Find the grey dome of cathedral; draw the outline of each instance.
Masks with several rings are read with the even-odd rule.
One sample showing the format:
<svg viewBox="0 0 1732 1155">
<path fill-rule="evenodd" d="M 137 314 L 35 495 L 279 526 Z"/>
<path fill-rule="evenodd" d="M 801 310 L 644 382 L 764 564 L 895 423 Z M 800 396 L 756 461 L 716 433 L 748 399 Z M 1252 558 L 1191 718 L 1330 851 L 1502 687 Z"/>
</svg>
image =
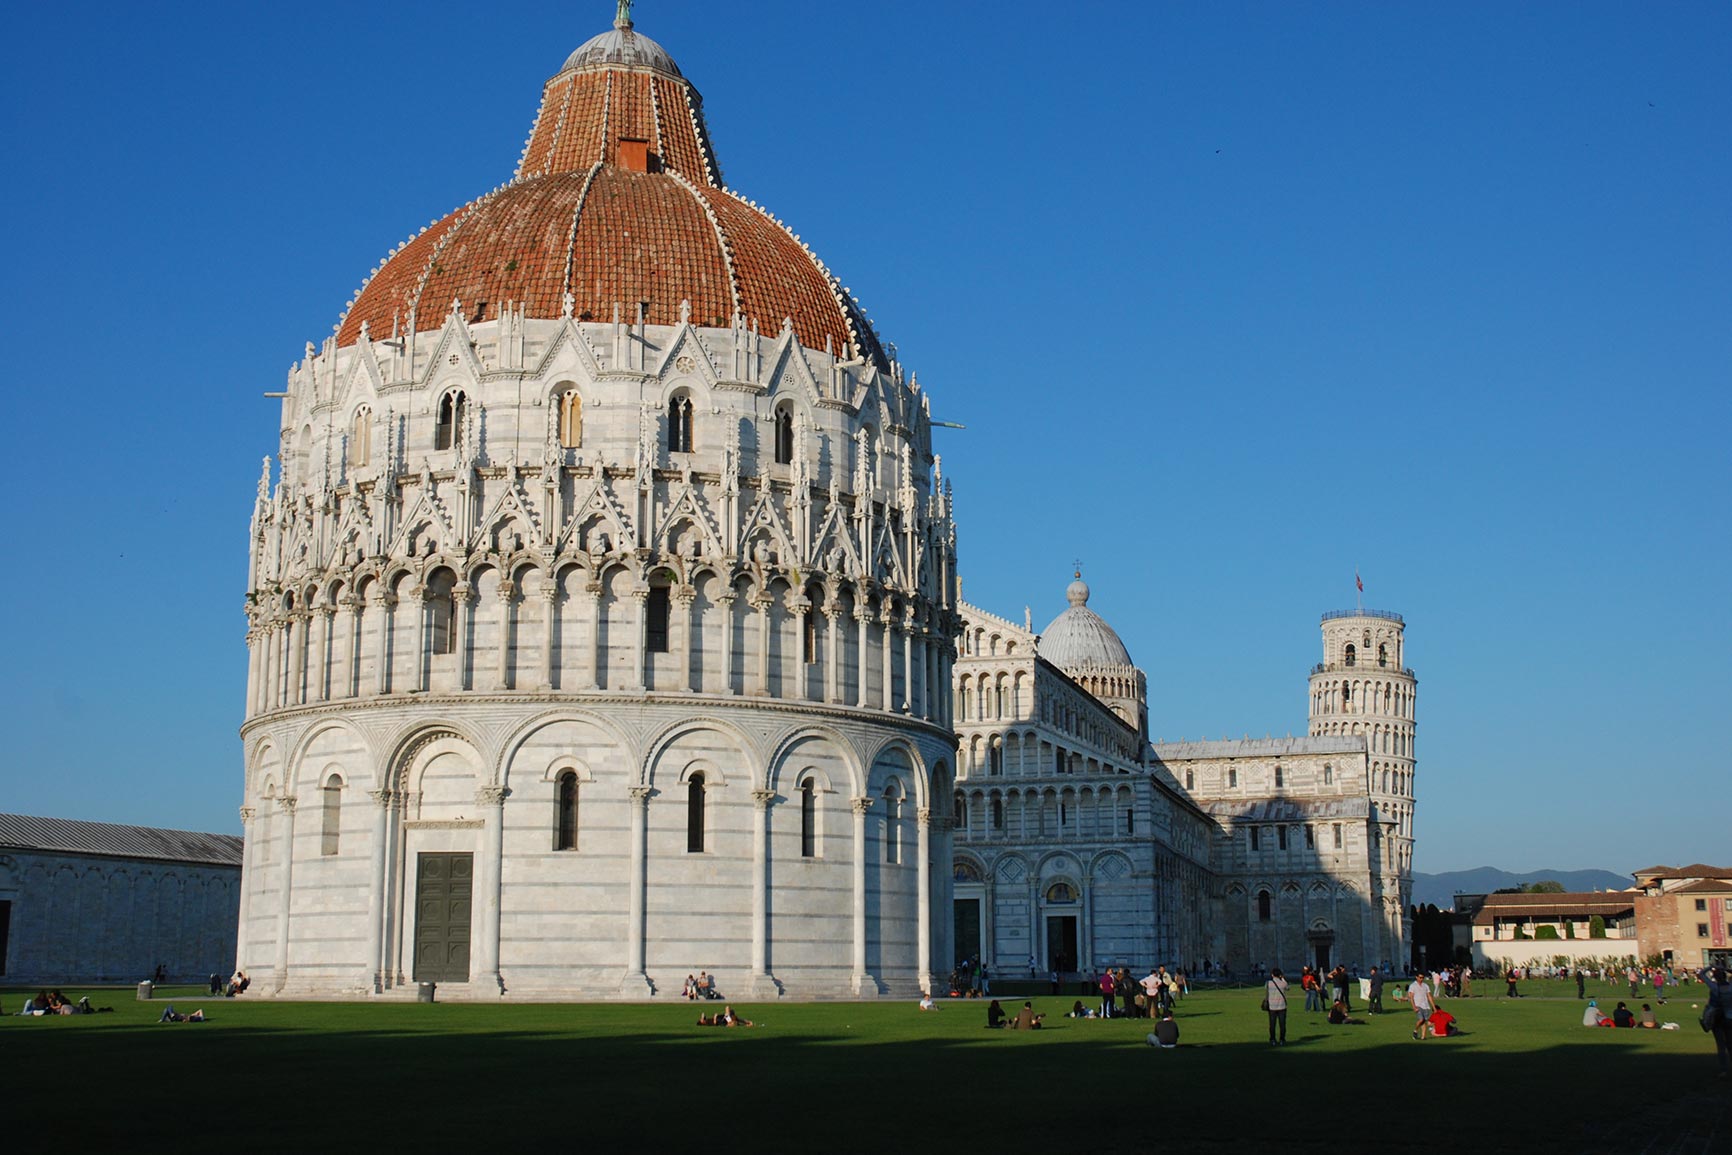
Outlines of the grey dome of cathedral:
<svg viewBox="0 0 1732 1155">
<path fill-rule="evenodd" d="M 930 401 L 831 270 L 775 215 L 725 185 L 696 86 L 621 4 L 613 26 L 581 44 L 543 85 L 517 172 L 390 250 L 341 312 L 334 333 L 293 365 L 282 396 L 278 451 L 260 473 L 249 536 L 240 965 L 262 995 L 410 998 L 427 982 L 452 999 L 647 998 L 676 996 L 685 975 L 708 970 L 731 998 L 875 998 L 934 990 L 960 958 L 1002 969 L 1083 970 L 1108 964 L 1403 959 L 1411 853 L 1413 694 L 1398 615 L 1331 616 L 1311 686 L 1311 733 L 1293 740 L 1151 743 L 1145 677 L 1078 577 L 1045 634 L 960 602 L 952 490 L 933 451 Z"/>
</svg>

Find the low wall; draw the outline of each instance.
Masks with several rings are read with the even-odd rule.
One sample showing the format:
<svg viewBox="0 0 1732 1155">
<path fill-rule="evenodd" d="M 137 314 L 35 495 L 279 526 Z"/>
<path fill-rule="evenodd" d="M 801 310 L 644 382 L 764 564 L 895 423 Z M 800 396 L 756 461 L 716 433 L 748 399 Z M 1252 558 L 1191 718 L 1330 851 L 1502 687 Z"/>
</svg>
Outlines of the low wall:
<svg viewBox="0 0 1732 1155">
<path fill-rule="evenodd" d="M 1558 956 L 1565 956 L 1573 963 L 1577 960 L 1602 960 L 1609 957 L 1621 959 L 1637 955 L 1637 939 L 1598 939 L 1520 940 L 1477 940 L 1472 943 L 1472 960 L 1476 969 L 1501 969 L 1505 959 L 1517 967 L 1552 965 Z"/>
</svg>

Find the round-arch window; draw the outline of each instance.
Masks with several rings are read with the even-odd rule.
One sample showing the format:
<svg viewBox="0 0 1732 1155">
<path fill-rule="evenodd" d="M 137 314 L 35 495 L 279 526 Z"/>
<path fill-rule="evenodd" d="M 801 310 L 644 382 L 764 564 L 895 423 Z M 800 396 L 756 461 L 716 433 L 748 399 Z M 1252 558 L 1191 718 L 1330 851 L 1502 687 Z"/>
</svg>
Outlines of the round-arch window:
<svg viewBox="0 0 1732 1155">
<path fill-rule="evenodd" d="M 1050 886 L 1045 893 L 1045 901 L 1052 904 L 1074 903 L 1077 899 L 1076 889 L 1067 883 L 1060 882 Z"/>
</svg>

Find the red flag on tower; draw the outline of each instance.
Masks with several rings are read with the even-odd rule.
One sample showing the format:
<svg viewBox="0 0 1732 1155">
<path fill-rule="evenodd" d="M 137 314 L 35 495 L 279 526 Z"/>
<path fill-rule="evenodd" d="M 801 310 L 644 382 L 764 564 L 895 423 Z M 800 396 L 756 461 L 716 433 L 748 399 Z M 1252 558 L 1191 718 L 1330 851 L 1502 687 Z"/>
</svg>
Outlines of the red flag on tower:
<svg viewBox="0 0 1732 1155">
<path fill-rule="evenodd" d="M 1363 586 L 1363 582 L 1357 570 L 1355 572 L 1355 578 L 1357 590 L 1362 593 L 1364 588 Z"/>
</svg>

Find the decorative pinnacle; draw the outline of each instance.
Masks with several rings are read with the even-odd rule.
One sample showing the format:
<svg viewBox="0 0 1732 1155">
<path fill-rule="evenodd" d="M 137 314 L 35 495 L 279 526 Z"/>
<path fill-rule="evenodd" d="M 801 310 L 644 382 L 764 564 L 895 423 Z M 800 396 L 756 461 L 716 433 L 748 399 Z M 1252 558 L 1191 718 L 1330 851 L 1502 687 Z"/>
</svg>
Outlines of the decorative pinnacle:
<svg viewBox="0 0 1732 1155">
<path fill-rule="evenodd" d="M 618 0 L 616 16 L 614 23 L 615 28 L 623 30 L 629 30 L 634 26 L 630 15 L 634 0 Z"/>
</svg>

